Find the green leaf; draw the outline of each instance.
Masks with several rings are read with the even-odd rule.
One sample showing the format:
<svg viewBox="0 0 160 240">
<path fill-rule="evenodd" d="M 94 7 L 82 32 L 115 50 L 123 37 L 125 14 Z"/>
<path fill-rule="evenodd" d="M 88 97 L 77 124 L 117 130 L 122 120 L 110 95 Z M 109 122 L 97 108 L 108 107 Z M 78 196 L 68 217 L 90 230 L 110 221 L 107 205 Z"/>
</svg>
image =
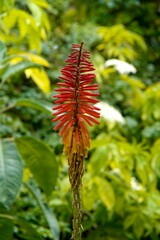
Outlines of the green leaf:
<svg viewBox="0 0 160 240">
<path fill-rule="evenodd" d="M 23 160 L 24 160 L 27 166 L 30 170 L 38 183 L 40 185 L 47 195 L 50 195 L 54 188 L 57 179 L 58 171 L 58 165 L 56 161 L 55 156 L 49 149 L 47 145 L 41 141 L 31 137 L 24 137 L 20 138 L 17 138 L 16 141 L 17 147 Z"/>
<path fill-rule="evenodd" d="M 32 0 L 32 2 L 33 2 L 39 6 L 45 8 L 49 8 L 49 4 L 44 0 L 38 1 L 40 0 Z"/>
<path fill-rule="evenodd" d="M 108 154 L 107 147 L 105 146 L 101 146 L 97 148 L 96 148 L 92 155 L 91 156 L 90 161 L 88 166 L 89 170 L 91 170 L 94 174 L 98 175 L 96 174 L 101 174 L 102 170 L 103 172 L 108 162 L 107 159 L 108 161 Z"/>
<path fill-rule="evenodd" d="M 3 108 L 0 112 L 1 113 L 5 112 L 17 106 L 22 106 L 32 108 L 40 111 L 51 116 L 52 112 L 53 113 L 52 109 L 53 105 L 46 101 L 42 101 L 38 99 L 33 99 L 21 98 L 23 99 L 18 99 L 14 101 L 15 102 L 10 105 L 9 105 L 5 108 Z"/>
<path fill-rule="evenodd" d="M 41 199 L 41 194 L 39 190 L 39 189 L 32 185 L 32 186 L 28 184 L 25 185 L 29 188 L 29 189 L 39 205 L 46 219 L 46 222 L 47 220 L 49 226 L 54 240 L 59 240 L 60 238 L 60 230 L 58 222 L 54 214 L 47 204 L 46 203 L 44 204 Z"/>
<path fill-rule="evenodd" d="M 99 197 L 97 193 L 98 192 L 97 190 L 97 186 L 92 180 L 92 178 L 90 179 L 89 173 L 86 173 L 84 177 L 85 177 L 84 182 L 82 189 L 82 200 L 84 208 L 88 210 L 88 211 L 92 211 L 90 210 L 94 209 L 95 204 L 99 199 Z"/>
<path fill-rule="evenodd" d="M 125 218 L 124 223 L 124 228 L 127 229 L 133 225 L 137 217 L 137 213 L 132 213 L 134 214 L 130 214 Z"/>
<path fill-rule="evenodd" d="M 135 156 L 136 162 L 136 172 L 138 176 L 144 185 L 148 183 L 149 178 L 151 171 L 151 169 L 147 160 L 148 159 L 144 159 L 144 158 L 137 154 L 136 158 Z"/>
<path fill-rule="evenodd" d="M 97 185 L 98 193 L 100 197 L 100 198 L 106 207 L 110 210 L 112 210 L 114 206 L 115 202 L 115 196 L 114 191 L 111 184 L 105 179 L 104 179 L 100 177 L 95 177 L 94 180 Z"/>
<path fill-rule="evenodd" d="M 53 105 L 46 101 L 42 101 L 38 99 L 34 100 L 36 99 L 18 99 L 14 104 L 14 105 L 19 106 L 23 106 L 32 108 L 38 110 L 47 114 L 50 115 L 53 113 L 52 109 Z"/>
<path fill-rule="evenodd" d="M 23 218 L 10 215 L 6 214 L 0 214 L 0 232 L 1 240 L 12 240 L 13 229 L 13 225 L 16 225 L 18 228 L 18 234 L 22 236 L 22 239 L 29 240 L 42 240 L 42 238 L 39 233 L 35 230 L 30 223 L 23 219 Z M 2 228 L 3 226 L 3 230 Z M 4 235 L 4 239 L 3 237 Z"/>
<path fill-rule="evenodd" d="M 9 11 L 12 7 L 13 9 L 14 4 L 14 0 L 1 0 L 0 9 L 0 13 L 3 12 L 4 14 L 4 11 Z"/>
<path fill-rule="evenodd" d="M 103 146 L 107 146 L 111 141 L 111 137 L 106 134 L 107 133 L 101 132 L 103 133 L 99 134 L 97 138 L 91 141 L 91 145 L 90 149 L 99 148 L 97 147 Z"/>
<path fill-rule="evenodd" d="M 3 240 L 10 240 L 12 239 L 13 231 L 13 221 L 10 219 L 5 218 L 0 216 L 0 239 Z"/>
<path fill-rule="evenodd" d="M 133 225 L 133 231 L 137 239 L 140 239 L 143 234 L 144 230 L 143 222 L 142 219 L 141 219 L 137 217 L 137 218 Z"/>
<path fill-rule="evenodd" d="M 8 78 L 28 68 L 36 67 L 40 67 L 40 65 L 39 64 L 27 61 L 23 62 L 21 62 L 13 65 L 9 65 L 5 72 L 1 75 L 3 76 L 1 77 L 3 82 Z"/>
<path fill-rule="evenodd" d="M 13 142 L 5 140 L 0 140 L 0 204 L 2 204 L 5 208 L 9 208 L 12 204 L 13 203 L 18 192 L 20 188 L 22 180 L 23 169 L 23 165 L 21 160 L 19 156 L 15 145 Z"/>
<path fill-rule="evenodd" d="M 132 61 L 138 57 L 139 52 L 138 50 L 140 49 L 144 51 L 148 50 L 147 49 L 147 46 L 141 36 L 125 28 L 125 26 L 121 24 L 117 24 L 110 27 L 99 27 L 98 32 L 98 34 L 102 39 L 101 43 L 97 46 L 97 49 L 101 51 L 102 50 L 103 50 L 105 55 L 110 58 L 117 58 L 121 60 L 127 60 Z"/>
</svg>

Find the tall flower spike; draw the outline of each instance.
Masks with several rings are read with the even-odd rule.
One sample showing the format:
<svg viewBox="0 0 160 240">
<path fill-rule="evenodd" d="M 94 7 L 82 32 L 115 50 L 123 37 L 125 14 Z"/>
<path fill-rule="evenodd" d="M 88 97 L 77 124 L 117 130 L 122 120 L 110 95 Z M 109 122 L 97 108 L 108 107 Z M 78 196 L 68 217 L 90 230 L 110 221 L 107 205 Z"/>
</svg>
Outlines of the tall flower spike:
<svg viewBox="0 0 160 240">
<path fill-rule="evenodd" d="M 59 133 L 62 137 L 62 141 L 64 145 L 64 151 L 68 159 L 69 168 L 68 172 L 72 190 L 73 194 L 73 228 L 72 239 L 76 240 L 81 239 L 81 220 L 82 216 L 81 211 L 81 204 L 80 191 L 83 173 L 84 173 L 84 159 L 87 155 L 88 149 L 90 145 L 90 138 L 89 133 L 86 126 L 86 123 L 91 126 L 95 123 L 99 123 L 97 120 L 100 116 L 98 108 L 93 105 L 99 101 L 94 98 L 100 94 L 97 93 L 98 85 L 96 84 L 91 84 L 91 83 L 95 77 L 93 64 L 89 61 L 90 57 L 90 53 L 83 48 L 83 43 L 79 44 L 72 44 L 72 51 L 67 60 L 66 59 L 67 65 L 61 70 L 62 76 L 58 77 L 64 82 L 58 82 L 59 88 L 54 90 L 58 93 L 54 97 L 56 106 L 52 109 L 55 110 L 54 114 L 56 117 L 51 121 L 59 123 L 54 127 L 54 130 L 61 128 Z"/>
</svg>

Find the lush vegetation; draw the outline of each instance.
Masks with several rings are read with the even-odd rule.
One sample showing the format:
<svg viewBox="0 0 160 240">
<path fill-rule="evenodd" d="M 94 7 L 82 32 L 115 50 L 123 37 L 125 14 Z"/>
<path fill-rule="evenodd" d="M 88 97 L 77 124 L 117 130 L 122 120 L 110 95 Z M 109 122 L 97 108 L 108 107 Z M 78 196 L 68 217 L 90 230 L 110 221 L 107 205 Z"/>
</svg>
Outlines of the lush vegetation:
<svg viewBox="0 0 160 240">
<path fill-rule="evenodd" d="M 65 240 L 70 239 L 72 215 L 70 187 L 67 174 L 67 162 L 62 152 L 63 147 L 57 132 L 53 131 L 54 124 L 51 123 L 53 102 L 52 96 L 62 68 L 72 43 L 79 43 L 83 41 L 87 49 L 91 51 L 92 62 L 96 68 L 96 77 L 95 81 L 99 83 L 100 100 L 103 104 L 101 124 L 90 129 L 91 139 L 91 146 L 86 163 L 86 172 L 83 178 L 83 239 L 112 240 L 158 240 L 160 236 L 160 102 L 159 62 L 160 22 L 159 16 L 160 12 L 158 1 L 123 0 L 84 0 L 75 1 L 67 0 L 6 0 L 2 0 L 0 6 L 0 136 L 0 240 L 20 239 L 25 240 L 37 240 L 44 239 Z M 105 105 L 106 102 L 112 106 Z"/>
</svg>

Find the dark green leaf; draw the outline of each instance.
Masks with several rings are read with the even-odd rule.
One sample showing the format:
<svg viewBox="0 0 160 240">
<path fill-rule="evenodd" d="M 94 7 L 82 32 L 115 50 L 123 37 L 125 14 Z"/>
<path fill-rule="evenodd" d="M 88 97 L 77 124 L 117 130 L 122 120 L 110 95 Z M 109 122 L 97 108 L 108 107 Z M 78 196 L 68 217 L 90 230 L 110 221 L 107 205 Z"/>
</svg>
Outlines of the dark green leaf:
<svg viewBox="0 0 160 240">
<path fill-rule="evenodd" d="M 58 171 L 58 165 L 56 161 L 55 156 L 49 149 L 47 145 L 41 141 L 31 137 L 24 137 L 16 139 L 17 146 L 21 156 L 39 184 L 48 196 L 49 195 L 50 195 L 54 188 L 57 179 Z"/>
<path fill-rule="evenodd" d="M 23 165 L 20 158 L 15 145 L 13 142 L 5 140 L 0 140 L 0 202 L 4 207 L 9 208 L 12 204 L 20 188 L 22 180 L 23 169 Z"/>
<path fill-rule="evenodd" d="M 10 240 L 12 239 L 13 231 L 13 221 L 11 219 L 3 218 L 0 216 L 0 239 L 3 240 Z"/>
<path fill-rule="evenodd" d="M 23 106 L 33 108 L 40 111 L 45 113 L 49 115 L 51 115 L 53 111 L 52 110 L 53 105 L 46 101 L 43 101 L 31 99 L 18 99 L 14 104 L 17 106 Z"/>
</svg>

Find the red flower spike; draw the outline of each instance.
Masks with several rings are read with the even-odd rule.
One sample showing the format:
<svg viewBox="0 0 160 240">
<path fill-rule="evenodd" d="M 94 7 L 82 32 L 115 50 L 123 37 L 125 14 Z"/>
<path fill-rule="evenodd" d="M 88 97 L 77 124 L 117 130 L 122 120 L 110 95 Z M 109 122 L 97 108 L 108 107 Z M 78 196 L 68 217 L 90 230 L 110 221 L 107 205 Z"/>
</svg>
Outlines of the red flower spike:
<svg viewBox="0 0 160 240">
<path fill-rule="evenodd" d="M 53 130 L 58 130 L 60 127 L 59 135 L 62 136 L 62 142 L 64 145 L 64 151 L 68 159 L 69 168 L 68 171 L 70 181 L 73 194 L 73 226 L 72 239 L 81 239 L 81 233 L 82 227 L 81 223 L 82 219 L 81 200 L 81 195 L 80 191 L 83 173 L 84 173 L 84 158 L 86 157 L 90 143 L 90 138 L 89 133 L 87 129 L 86 124 L 93 126 L 94 123 L 99 124 L 98 120 L 96 119 L 100 117 L 99 110 L 101 110 L 93 105 L 99 101 L 96 98 L 99 94 L 96 92 L 98 88 L 98 84 L 92 84 L 92 82 L 95 77 L 93 64 L 89 61 L 90 57 L 90 53 L 83 48 L 83 43 L 79 44 L 72 44 L 72 52 L 66 61 L 67 65 L 61 70 L 62 75 L 58 78 L 64 82 L 59 82 L 56 84 L 60 87 L 56 89 L 55 88 L 56 94 L 53 98 L 56 98 L 54 107 L 53 107 L 55 118 L 51 121 L 55 122 L 59 121 Z"/>
<path fill-rule="evenodd" d="M 87 150 L 89 146 L 90 138 L 86 127 L 86 123 L 92 126 L 94 122 L 96 124 L 100 123 L 95 119 L 100 117 L 99 109 L 91 105 L 98 102 L 98 100 L 94 98 L 99 95 L 96 91 L 98 88 L 98 84 L 91 84 L 95 76 L 93 72 L 94 68 L 92 63 L 89 61 L 90 57 L 90 53 L 83 48 L 83 43 L 79 44 L 72 44 L 72 52 L 66 61 L 67 65 L 61 70 L 62 76 L 58 77 L 64 82 L 59 82 L 57 83 L 60 87 L 54 90 L 59 93 L 53 97 L 57 99 L 54 103 L 58 105 L 52 109 L 57 110 L 54 114 L 56 117 L 52 122 L 59 121 L 59 123 L 55 126 L 54 131 L 61 127 L 60 135 L 62 135 L 62 140 L 64 144 L 64 150 L 67 154 L 70 162 L 72 161 L 71 157 L 73 153 L 73 148 L 77 144 L 83 146 L 78 149 L 82 152 L 79 153 L 85 159 Z M 72 137 L 68 138 L 66 135 L 68 132 L 68 128 L 72 128 Z M 68 142 L 70 138 L 71 138 L 70 144 L 70 149 L 68 149 Z"/>
</svg>

